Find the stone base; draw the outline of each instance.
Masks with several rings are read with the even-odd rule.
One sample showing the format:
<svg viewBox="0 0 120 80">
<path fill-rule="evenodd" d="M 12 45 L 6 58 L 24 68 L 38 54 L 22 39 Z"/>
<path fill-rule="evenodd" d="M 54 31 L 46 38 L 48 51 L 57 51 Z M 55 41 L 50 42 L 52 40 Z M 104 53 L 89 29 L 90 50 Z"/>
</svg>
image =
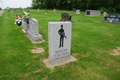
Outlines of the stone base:
<svg viewBox="0 0 120 80">
<path fill-rule="evenodd" d="M 27 32 L 23 29 L 22 28 L 22 32 L 26 34 Z"/>
<path fill-rule="evenodd" d="M 58 62 L 54 63 L 51 63 L 49 59 L 43 60 L 44 64 L 45 63 L 48 68 L 52 68 L 56 66 L 64 65 L 65 64 L 73 61 L 77 61 L 77 59 L 72 56 L 71 55 L 69 59 Z"/>
<path fill-rule="evenodd" d="M 117 22 L 113 21 L 112 23 L 116 24 L 120 24 L 120 22 Z M 104 22 L 110 23 L 110 21 L 106 20 L 101 21 Z"/>
<path fill-rule="evenodd" d="M 81 14 L 79 13 L 81 12 L 77 13 L 75 14 Z"/>
<path fill-rule="evenodd" d="M 42 41 L 42 35 L 38 34 L 37 35 L 33 34 L 30 30 L 27 30 L 27 32 L 31 38 L 35 41 Z"/>
<path fill-rule="evenodd" d="M 41 41 L 35 41 L 27 34 L 25 34 L 30 40 L 32 43 L 41 43 L 46 41 L 42 39 Z"/>
</svg>

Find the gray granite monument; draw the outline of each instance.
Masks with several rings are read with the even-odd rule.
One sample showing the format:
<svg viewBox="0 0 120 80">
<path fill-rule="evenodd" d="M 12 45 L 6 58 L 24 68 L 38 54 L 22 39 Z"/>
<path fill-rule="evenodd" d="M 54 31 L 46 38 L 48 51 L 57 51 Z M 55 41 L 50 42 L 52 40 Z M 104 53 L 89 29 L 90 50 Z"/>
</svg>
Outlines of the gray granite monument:
<svg viewBox="0 0 120 80">
<path fill-rule="evenodd" d="M 62 21 L 69 21 L 73 23 L 72 19 L 71 21 L 72 15 L 71 13 L 62 13 L 61 15 L 62 19 L 59 20 Z"/>
<path fill-rule="evenodd" d="M 29 19 L 29 24 L 25 23 L 25 27 L 24 25 L 23 30 L 24 31 L 27 33 L 28 33 L 29 36 L 35 41 L 42 41 L 43 39 L 42 40 L 42 35 L 39 34 L 38 21 L 38 20 L 31 18 L 33 19 Z"/>
<path fill-rule="evenodd" d="M 110 23 L 110 19 L 111 21 L 111 23 L 118 24 L 120 24 L 120 14 L 115 14 L 111 13 L 113 14 L 107 14 L 107 16 L 103 18 L 105 19 L 101 22 L 105 22 Z"/>
<path fill-rule="evenodd" d="M 101 12 L 102 11 L 96 10 L 86 10 L 86 16 L 100 16 Z"/>
<path fill-rule="evenodd" d="M 67 22 L 69 21 L 65 22 L 49 22 L 48 25 L 48 29 L 49 35 L 48 33 L 49 41 L 49 59 L 51 63 L 53 63 L 68 59 L 70 58 L 71 44 L 71 32 L 72 26 L 71 22 Z"/>
</svg>

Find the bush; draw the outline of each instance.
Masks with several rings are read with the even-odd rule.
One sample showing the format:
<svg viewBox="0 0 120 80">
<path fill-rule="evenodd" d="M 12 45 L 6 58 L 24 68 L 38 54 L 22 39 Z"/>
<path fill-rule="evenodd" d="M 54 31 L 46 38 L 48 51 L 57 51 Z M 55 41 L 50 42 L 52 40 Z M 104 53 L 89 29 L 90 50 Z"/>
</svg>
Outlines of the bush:
<svg viewBox="0 0 120 80">
<path fill-rule="evenodd" d="M 102 15 L 104 12 L 108 12 L 108 10 L 106 8 L 102 7 L 100 7 L 99 10 L 101 10 Z"/>
<path fill-rule="evenodd" d="M 0 9 L 1 10 L 2 10 L 1 6 Z"/>
</svg>

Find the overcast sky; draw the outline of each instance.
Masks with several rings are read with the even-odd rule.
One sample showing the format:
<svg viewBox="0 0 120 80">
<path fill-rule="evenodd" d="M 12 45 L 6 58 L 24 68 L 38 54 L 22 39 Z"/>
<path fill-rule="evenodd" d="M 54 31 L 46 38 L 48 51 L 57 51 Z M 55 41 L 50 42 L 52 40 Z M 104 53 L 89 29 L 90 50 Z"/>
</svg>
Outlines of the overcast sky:
<svg viewBox="0 0 120 80">
<path fill-rule="evenodd" d="M 4 9 L 7 7 L 13 8 L 17 8 L 22 7 L 23 8 L 30 7 L 32 2 L 32 0 L 0 0 L 0 6 L 3 10 Z"/>
</svg>

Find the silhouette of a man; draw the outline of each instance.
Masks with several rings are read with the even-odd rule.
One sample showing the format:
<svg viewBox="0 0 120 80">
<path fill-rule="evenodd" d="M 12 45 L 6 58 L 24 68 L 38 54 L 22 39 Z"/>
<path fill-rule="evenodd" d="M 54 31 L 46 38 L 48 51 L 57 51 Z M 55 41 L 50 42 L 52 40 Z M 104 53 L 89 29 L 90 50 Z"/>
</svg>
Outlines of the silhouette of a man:
<svg viewBox="0 0 120 80">
<path fill-rule="evenodd" d="M 61 25 L 61 28 L 58 32 L 58 33 L 60 36 L 60 40 L 59 49 L 61 46 L 64 47 L 63 45 L 64 43 L 64 37 L 67 38 L 65 35 L 64 28 L 63 30 L 63 25 Z"/>
</svg>

